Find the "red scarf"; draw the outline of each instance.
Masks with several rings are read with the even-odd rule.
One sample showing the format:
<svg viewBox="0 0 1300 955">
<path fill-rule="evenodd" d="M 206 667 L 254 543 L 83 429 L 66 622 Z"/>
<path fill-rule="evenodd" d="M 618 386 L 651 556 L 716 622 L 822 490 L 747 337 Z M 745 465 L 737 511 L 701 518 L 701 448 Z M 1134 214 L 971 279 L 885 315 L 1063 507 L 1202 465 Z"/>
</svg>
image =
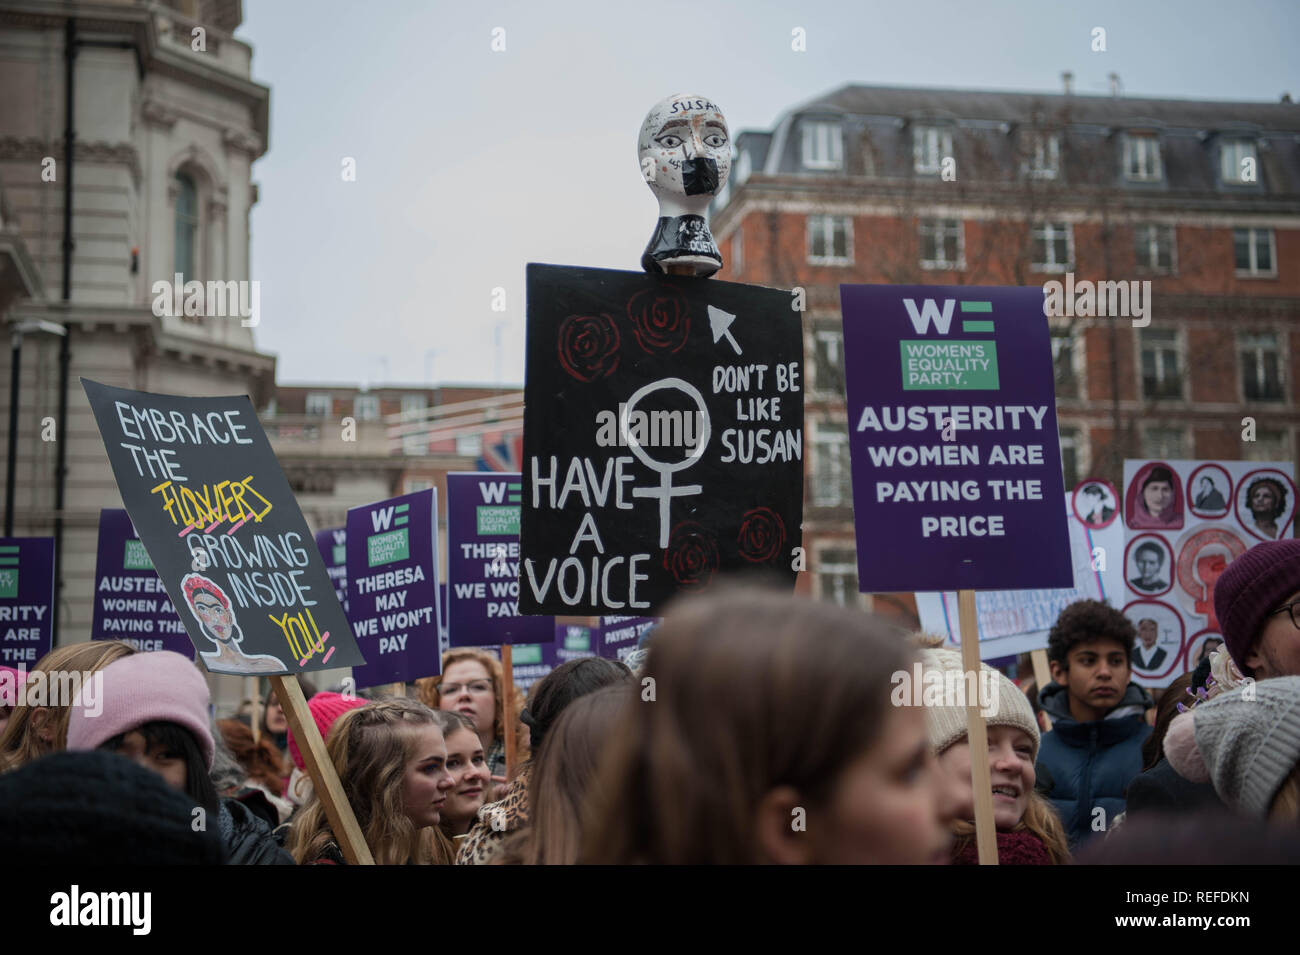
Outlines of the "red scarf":
<svg viewBox="0 0 1300 955">
<path fill-rule="evenodd" d="M 998 861 L 1000 865 L 1052 865 L 1053 861 L 1046 847 L 1040 839 L 1027 830 L 1007 832 L 997 832 Z M 973 841 L 953 857 L 952 865 L 978 865 L 977 844 Z"/>
</svg>

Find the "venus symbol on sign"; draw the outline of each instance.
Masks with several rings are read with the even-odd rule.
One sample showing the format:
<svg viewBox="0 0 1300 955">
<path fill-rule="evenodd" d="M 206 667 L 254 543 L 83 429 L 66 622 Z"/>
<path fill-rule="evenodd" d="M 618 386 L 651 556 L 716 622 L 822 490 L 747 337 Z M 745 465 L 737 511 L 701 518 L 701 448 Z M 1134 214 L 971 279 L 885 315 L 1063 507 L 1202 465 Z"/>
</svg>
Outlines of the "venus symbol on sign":
<svg viewBox="0 0 1300 955">
<path fill-rule="evenodd" d="M 672 474 L 693 465 L 702 457 L 710 436 L 711 426 L 708 411 L 702 396 L 696 388 L 679 378 L 668 378 L 647 384 L 636 391 L 622 407 L 619 424 L 622 441 L 630 447 L 634 455 L 650 469 L 660 474 L 661 478 L 658 488 L 632 488 L 633 497 L 655 497 L 659 498 L 660 523 L 659 546 L 667 549 L 670 536 L 670 504 L 671 498 L 702 493 L 702 485 L 672 486 Z M 638 402 L 653 392 L 669 388 L 680 390 L 698 405 L 700 426 L 695 448 L 692 454 L 679 462 L 660 462 L 650 457 L 642 445 L 629 430 L 629 417 Z"/>
</svg>

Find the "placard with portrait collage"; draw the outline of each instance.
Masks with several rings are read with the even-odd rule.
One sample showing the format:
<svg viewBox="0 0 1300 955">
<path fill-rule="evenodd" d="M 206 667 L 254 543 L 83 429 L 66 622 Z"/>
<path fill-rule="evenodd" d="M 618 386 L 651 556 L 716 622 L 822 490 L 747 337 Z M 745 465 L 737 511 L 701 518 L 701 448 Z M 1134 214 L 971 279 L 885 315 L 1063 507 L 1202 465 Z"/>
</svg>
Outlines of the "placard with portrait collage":
<svg viewBox="0 0 1300 955">
<path fill-rule="evenodd" d="M 1133 679 L 1144 686 L 1161 687 L 1195 666 L 1223 642 L 1213 604 L 1213 586 L 1228 564 L 1258 542 L 1293 536 L 1297 494 L 1291 462 L 1172 460 L 1125 460 L 1123 512 L 1125 529 L 1123 564 L 1126 599 L 1123 610 L 1139 632 L 1133 660 Z"/>
</svg>

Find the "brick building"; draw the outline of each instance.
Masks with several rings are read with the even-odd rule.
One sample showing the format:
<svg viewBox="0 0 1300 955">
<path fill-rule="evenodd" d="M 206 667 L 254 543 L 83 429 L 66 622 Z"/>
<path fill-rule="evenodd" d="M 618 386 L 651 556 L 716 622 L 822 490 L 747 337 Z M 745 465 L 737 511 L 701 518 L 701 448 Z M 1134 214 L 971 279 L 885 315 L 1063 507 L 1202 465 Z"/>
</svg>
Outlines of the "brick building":
<svg viewBox="0 0 1300 955">
<path fill-rule="evenodd" d="M 307 521 L 314 531 L 344 524 L 348 508 L 431 487 L 444 495 L 448 471 L 517 468 L 510 449 L 522 434 L 522 389 L 487 386 L 379 386 L 368 388 L 338 383 L 315 385 L 281 385 L 260 417 Z"/>
<path fill-rule="evenodd" d="M 731 183 L 715 204 L 711 227 L 727 262 L 719 278 L 806 291 L 805 348 L 807 363 L 805 534 L 810 573 L 803 587 L 832 600 L 853 600 L 857 589 L 838 290 L 840 283 L 1035 285 L 1055 280 L 1151 282 L 1147 318 L 1057 317 L 1051 318 L 1062 453 L 1067 488 L 1086 476 L 1102 476 L 1120 486 L 1124 457 L 1295 460 L 1300 412 L 1300 108 L 1284 96 L 1280 103 L 1185 101 L 1073 95 L 1063 95 L 846 86 L 790 111 L 770 130 L 739 133 Z M 875 609 L 909 619 L 912 601 L 902 594 L 876 596 Z"/>
</svg>

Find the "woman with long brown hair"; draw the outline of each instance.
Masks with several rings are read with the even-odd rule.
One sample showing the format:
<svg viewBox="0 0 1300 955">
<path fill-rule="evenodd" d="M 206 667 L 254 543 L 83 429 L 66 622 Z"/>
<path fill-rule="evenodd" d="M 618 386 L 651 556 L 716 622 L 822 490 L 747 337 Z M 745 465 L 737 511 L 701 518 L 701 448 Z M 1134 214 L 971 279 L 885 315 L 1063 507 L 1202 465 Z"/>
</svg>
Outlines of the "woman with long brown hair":
<svg viewBox="0 0 1300 955">
<path fill-rule="evenodd" d="M 508 716 L 504 711 L 505 687 L 502 664 L 494 655 L 477 648 L 455 648 L 443 654 L 441 676 L 418 679 L 416 683 L 420 700 L 433 709 L 460 712 L 474 721 L 482 742 L 494 784 L 505 785 L 505 740 L 507 731 L 515 733 L 517 760 L 522 763 L 528 756 L 528 736 L 519 720 L 523 695 L 515 692 L 513 710 Z"/>
<path fill-rule="evenodd" d="M 951 801 L 931 754 L 920 709 L 890 706 L 891 675 L 912 667 L 914 650 L 870 615 L 794 596 L 746 589 L 689 598 L 671 605 L 652 643 L 641 683 L 615 729 L 593 790 L 592 820 L 584 833 L 582 861 L 599 864 L 924 863 L 946 860 Z"/>
<path fill-rule="evenodd" d="M 417 701 L 400 698 L 371 703 L 343 714 L 330 730 L 326 748 L 376 864 L 429 864 L 435 861 L 433 830 L 440 821 L 440 811 L 452 782 L 445 768 L 446 746 L 434 713 Z M 298 864 L 343 864 L 344 859 L 319 798 L 314 794 L 293 826 L 288 846 Z"/>
<path fill-rule="evenodd" d="M 490 777 L 485 755 L 473 720 L 461 713 L 437 709 L 434 714 L 443 734 L 447 750 L 446 768 L 452 780 L 434 837 L 436 864 L 453 864 L 458 846 L 464 841 L 486 799 Z"/>
<path fill-rule="evenodd" d="M 90 641 L 55 648 L 40 659 L 29 673 L 24 692 L 15 706 L 0 738 L 0 771 L 16 769 L 46 754 L 65 750 L 75 682 L 78 688 L 87 675 L 97 672 L 116 660 L 136 652 L 130 645 L 116 641 Z"/>
<path fill-rule="evenodd" d="M 611 728 L 636 696 L 626 683 L 608 686 L 575 699 L 561 714 L 547 735 L 534 762 L 529 788 L 530 813 L 529 825 L 519 831 L 507 841 L 496 861 L 506 864 L 548 865 L 577 863 L 581 855 L 584 825 L 603 750 L 609 739 Z"/>
</svg>

